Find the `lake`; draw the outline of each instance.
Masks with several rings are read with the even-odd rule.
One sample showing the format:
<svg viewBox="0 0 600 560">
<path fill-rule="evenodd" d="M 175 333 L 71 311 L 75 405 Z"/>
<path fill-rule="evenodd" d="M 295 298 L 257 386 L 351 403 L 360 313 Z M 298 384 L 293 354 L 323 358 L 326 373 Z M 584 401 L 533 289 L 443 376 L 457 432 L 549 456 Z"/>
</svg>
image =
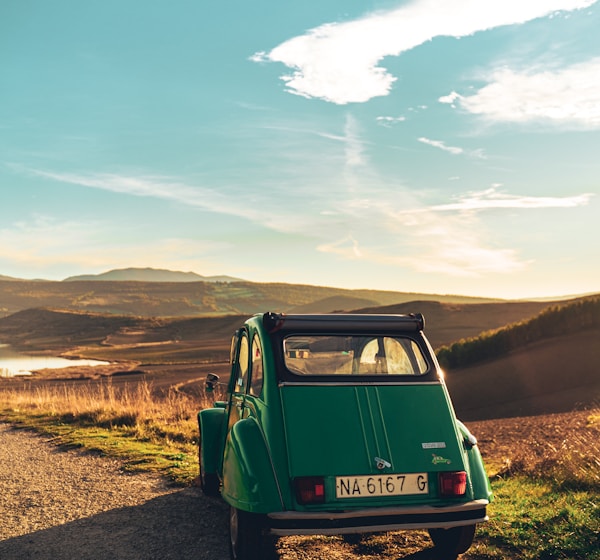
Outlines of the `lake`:
<svg viewBox="0 0 600 560">
<path fill-rule="evenodd" d="M 46 356 L 32 356 L 20 353 L 14 350 L 8 344 L 0 344 L 0 377 L 10 377 L 27 375 L 31 375 L 32 371 L 43 369 L 56 369 L 74 366 L 88 366 L 107 365 L 109 362 L 85 359 L 67 359 L 58 357 Z"/>
</svg>

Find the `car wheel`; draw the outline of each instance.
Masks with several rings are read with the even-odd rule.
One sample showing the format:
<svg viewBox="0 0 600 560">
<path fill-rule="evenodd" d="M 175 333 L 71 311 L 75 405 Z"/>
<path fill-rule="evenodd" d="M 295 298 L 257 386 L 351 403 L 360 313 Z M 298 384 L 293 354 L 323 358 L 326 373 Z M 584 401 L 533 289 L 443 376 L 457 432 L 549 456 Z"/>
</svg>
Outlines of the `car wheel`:
<svg viewBox="0 0 600 560">
<path fill-rule="evenodd" d="M 215 496 L 219 495 L 219 490 L 220 482 L 216 473 L 206 473 L 203 467 L 202 454 L 202 435 L 200 434 L 198 446 L 199 475 L 200 481 L 200 486 L 204 494 L 208 496 Z"/>
<path fill-rule="evenodd" d="M 436 548 L 437 556 L 439 560 L 455 560 L 459 554 L 466 552 L 472 544 L 475 533 L 475 524 L 447 529 L 429 529 L 429 534 Z"/>
<path fill-rule="evenodd" d="M 229 524 L 230 532 L 230 550 L 232 560 L 269 560 L 275 557 L 275 540 L 269 536 L 263 534 L 265 526 L 262 515 L 247 512 L 230 506 L 230 520 Z"/>
</svg>

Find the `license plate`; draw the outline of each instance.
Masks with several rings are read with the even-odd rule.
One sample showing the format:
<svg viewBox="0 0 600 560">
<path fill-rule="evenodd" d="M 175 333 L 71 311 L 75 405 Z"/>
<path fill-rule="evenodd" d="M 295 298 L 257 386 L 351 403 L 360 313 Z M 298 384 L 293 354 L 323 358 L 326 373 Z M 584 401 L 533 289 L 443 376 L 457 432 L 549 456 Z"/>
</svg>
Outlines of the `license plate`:
<svg viewBox="0 0 600 560">
<path fill-rule="evenodd" d="M 336 477 L 336 498 L 356 498 L 386 496 L 411 495 L 428 494 L 428 477 L 427 473 L 411 473 L 409 474 L 392 474 L 368 476 L 346 476 Z"/>
</svg>

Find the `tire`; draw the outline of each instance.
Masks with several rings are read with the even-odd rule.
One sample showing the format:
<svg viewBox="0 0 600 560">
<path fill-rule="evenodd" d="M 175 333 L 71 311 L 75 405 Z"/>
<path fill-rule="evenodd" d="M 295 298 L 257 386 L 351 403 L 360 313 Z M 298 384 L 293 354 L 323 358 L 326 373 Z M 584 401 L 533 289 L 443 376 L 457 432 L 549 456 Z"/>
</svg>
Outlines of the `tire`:
<svg viewBox="0 0 600 560">
<path fill-rule="evenodd" d="M 203 492 L 206 496 L 219 496 L 220 481 L 216 473 L 208 473 L 204 471 L 202 457 L 202 436 L 200 432 L 198 450 L 199 473 L 200 485 Z"/>
<path fill-rule="evenodd" d="M 475 524 L 447 529 L 429 529 L 429 535 L 435 546 L 437 559 L 439 560 L 456 560 L 459 554 L 466 552 L 472 544 L 474 538 L 476 526 Z"/>
<path fill-rule="evenodd" d="M 247 512 L 230 506 L 230 520 L 229 524 L 230 534 L 230 552 L 232 560 L 269 560 L 275 557 L 275 539 L 265 534 L 266 525 L 264 516 Z"/>
</svg>

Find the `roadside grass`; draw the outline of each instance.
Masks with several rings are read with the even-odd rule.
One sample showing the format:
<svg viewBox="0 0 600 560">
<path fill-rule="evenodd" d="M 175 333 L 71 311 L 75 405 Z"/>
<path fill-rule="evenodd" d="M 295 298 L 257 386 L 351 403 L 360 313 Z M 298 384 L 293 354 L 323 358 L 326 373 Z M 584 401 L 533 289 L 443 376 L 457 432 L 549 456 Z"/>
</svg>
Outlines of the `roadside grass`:
<svg viewBox="0 0 600 560">
<path fill-rule="evenodd" d="M 515 450 L 491 478 L 495 500 L 489 507 L 490 521 L 479 526 L 474 545 L 462 556 L 467 560 L 600 560 L 600 409 L 595 409 L 587 415 L 588 426 L 576 433 L 568 433 L 560 446 L 541 441 L 536 446 L 515 441 Z M 149 384 L 141 383 L 117 389 L 108 381 L 78 386 L 68 385 L 0 389 L 0 420 L 51 436 L 58 445 L 88 449 L 122 461 L 124 470 L 157 472 L 178 485 L 191 485 L 198 475 L 196 415 L 199 409 L 212 406 L 212 398 L 199 402 L 197 397 L 173 389 L 158 395 Z M 366 536 L 355 550 L 357 557 L 369 558 L 372 551 L 379 555 L 384 548 L 398 555 L 397 534 Z M 427 536 L 417 534 L 416 549 L 427 545 Z M 321 542 L 315 537 L 308 540 L 309 552 L 311 543 Z"/>
<path fill-rule="evenodd" d="M 496 501 L 489 507 L 490 521 L 479 526 L 475 542 L 465 557 L 471 560 L 504 560 L 508 559 L 531 560 L 598 560 L 600 556 L 600 503 L 598 487 L 575 490 L 558 485 L 552 480 L 537 480 L 524 475 L 502 479 L 497 479 L 492 483 Z"/>
<path fill-rule="evenodd" d="M 0 390 L 0 420 L 53 437 L 55 443 L 63 446 L 85 448 L 122 461 L 124 470 L 157 472 L 179 485 L 191 484 L 198 474 L 197 451 L 197 411 L 211 404 L 173 388 L 164 394 L 156 394 L 149 383 L 141 383 L 116 389 L 109 380 L 103 383 L 78 386 L 59 385 Z"/>
<path fill-rule="evenodd" d="M 586 428 L 574 434 L 569 434 L 558 447 L 542 441 L 536 446 L 526 446 L 505 462 L 504 468 L 492 479 L 495 501 L 489 507 L 490 521 L 479 526 L 476 543 L 464 557 L 474 560 L 497 560 L 509 558 L 524 560 L 600 560 L 600 408 L 588 414 Z"/>
</svg>

